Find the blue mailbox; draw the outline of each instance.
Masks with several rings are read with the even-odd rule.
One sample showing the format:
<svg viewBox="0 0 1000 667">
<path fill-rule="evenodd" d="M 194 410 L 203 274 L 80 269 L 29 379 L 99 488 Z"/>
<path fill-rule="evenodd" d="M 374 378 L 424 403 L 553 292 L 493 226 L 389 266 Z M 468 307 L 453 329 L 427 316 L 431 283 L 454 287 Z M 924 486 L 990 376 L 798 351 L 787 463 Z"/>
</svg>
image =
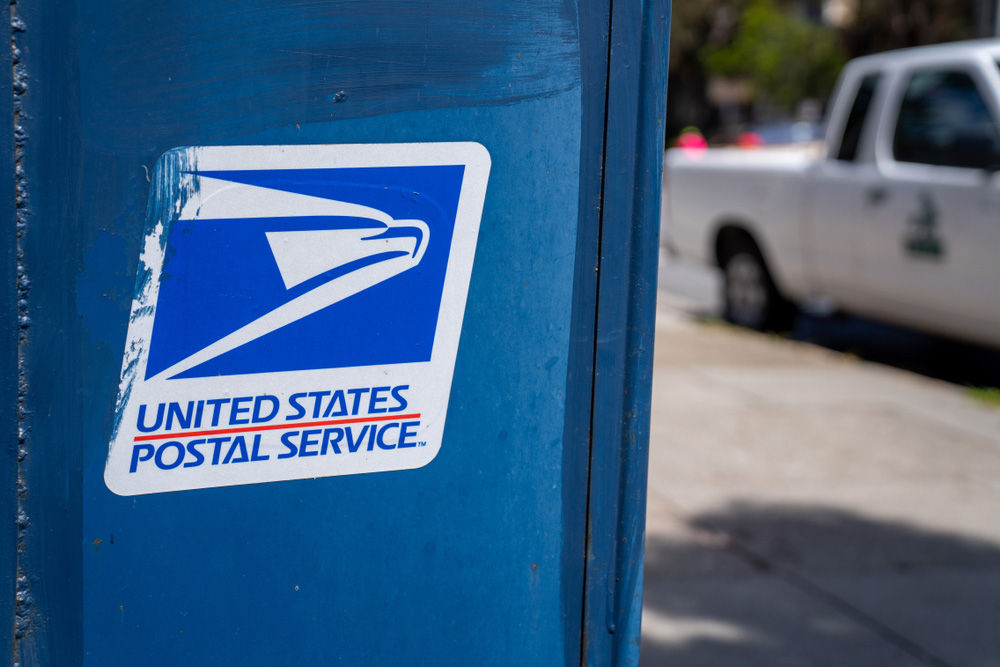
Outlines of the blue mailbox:
<svg viewBox="0 0 1000 667">
<path fill-rule="evenodd" d="M 647 441 L 669 1 L 316 2 L 197 0 L 151 3 L 115 1 L 11 3 L 12 48 L 4 58 L 1 105 L 11 131 L 0 136 L 4 238 L 0 255 L 4 449 L 2 507 L 3 664 L 23 666 L 324 665 L 598 665 L 635 663 L 638 655 Z"/>
</svg>

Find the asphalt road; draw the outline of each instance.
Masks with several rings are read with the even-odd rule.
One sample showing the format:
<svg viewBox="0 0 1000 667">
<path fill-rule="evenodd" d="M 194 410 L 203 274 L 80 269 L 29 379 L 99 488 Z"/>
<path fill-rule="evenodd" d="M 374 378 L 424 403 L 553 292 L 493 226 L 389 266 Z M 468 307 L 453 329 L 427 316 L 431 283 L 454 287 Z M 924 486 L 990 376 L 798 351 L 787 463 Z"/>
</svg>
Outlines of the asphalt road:
<svg viewBox="0 0 1000 667">
<path fill-rule="evenodd" d="M 642 649 L 642 664 L 679 666 L 904 665 L 1000 666 L 1000 409 L 975 399 L 965 385 L 1000 384 L 1000 353 L 956 344 L 859 320 L 800 320 L 791 339 L 742 331 L 713 320 L 715 276 L 669 263 L 661 268 L 653 396 Z"/>
</svg>

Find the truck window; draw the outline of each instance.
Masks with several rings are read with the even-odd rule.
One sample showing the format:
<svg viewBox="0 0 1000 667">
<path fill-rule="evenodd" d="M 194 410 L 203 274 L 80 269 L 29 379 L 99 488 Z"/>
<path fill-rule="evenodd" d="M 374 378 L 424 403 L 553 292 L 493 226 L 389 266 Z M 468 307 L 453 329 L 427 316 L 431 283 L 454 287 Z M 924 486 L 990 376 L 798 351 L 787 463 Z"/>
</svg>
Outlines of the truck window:
<svg viewBox="0 0 1000 667">
<path fill-rule="evenodd" d="M 837 160 L 850 161 L 855 161 L 858 146 L 866 117 L 871 104 L 879 77 L 878 72 L 864 76 L 860 83 L 852 106 L 847 119 L 837 155 Z"/>
<path fill-rule="evenodd" d="M 914 73 L 908 81 L 900 108 L 893 139 L 893 154 L 896 161 L 942 166 L 971 168 L 988 168 L 1000 162 L 1000 131 L 974 81 L 970 75 L 960 71 L 933 70 Z"/>
</svg>

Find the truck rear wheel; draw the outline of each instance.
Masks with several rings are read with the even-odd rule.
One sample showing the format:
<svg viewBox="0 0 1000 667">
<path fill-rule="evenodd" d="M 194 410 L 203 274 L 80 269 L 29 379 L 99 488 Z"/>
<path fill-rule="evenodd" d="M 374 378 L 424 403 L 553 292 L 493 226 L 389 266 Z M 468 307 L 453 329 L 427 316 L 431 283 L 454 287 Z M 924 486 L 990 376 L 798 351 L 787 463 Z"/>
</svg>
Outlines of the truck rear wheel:
<svg viewBox="0 0 1000 667">
<path fill-rule="evenodd" d="M 737 237 L 729 243 L 720 261 L 724 276 L 724 290 L 725 318 L 733 324 L 760 331 L 786 331 L 792 328 L 795 315 L 795 307 L 780 294 L 756 245 L 748 237 Z"/>
</svg>

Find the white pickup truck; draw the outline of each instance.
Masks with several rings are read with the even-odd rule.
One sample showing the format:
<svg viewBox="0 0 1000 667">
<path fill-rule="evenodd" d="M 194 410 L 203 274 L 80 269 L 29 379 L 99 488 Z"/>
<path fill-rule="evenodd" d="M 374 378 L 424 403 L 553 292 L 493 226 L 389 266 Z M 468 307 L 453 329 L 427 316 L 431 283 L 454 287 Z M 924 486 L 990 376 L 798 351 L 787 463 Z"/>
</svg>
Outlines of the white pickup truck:
<svg viewBox="0 0 1000 667">
<path fill-rule="evenodd" d="M 844 68 L 831 103 L 824 147 L 811 149 L 670 149 L 665 157 L 663 239 L 668 248 L 723 269 L 726 316 L 735 323 L 758 329 L 779 329 L 789 326 L 796 304 L 829 307 L 989 345 L 1000 345 L 1000 39 L 910 49 L 855 59 Z"/>
</svg>

